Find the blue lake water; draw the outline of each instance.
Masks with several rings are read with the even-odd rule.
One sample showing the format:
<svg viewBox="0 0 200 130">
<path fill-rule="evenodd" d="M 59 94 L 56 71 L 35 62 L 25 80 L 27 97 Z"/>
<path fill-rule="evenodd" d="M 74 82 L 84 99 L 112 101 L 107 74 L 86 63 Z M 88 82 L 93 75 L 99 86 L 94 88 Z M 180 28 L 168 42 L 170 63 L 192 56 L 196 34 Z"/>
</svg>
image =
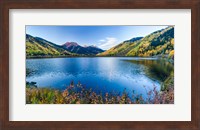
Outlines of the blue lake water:
<svg viewBox="0 0 200 130">
<path fill-rule="evenodd" d="M 127 92 L 132 93 L 133 91 L 138 94 L 146 95 L 146 91 L 155 88 L 160 91 L 161 81 L 153 76 L 149 70 L 149 64 L 156 64 L 162 63 L 158 59 L 152 58 L 141 58 L 119 57 L 101 57 L 87 58 L 84 57 L 80 58 L 57 58 L 35 59 L 26 59 L 26 68 L 30 69 L 33 72 L 28 76 L 26 77 L 26 81 L 31 82 L 36 82 L 38 87 L 48 87 L 55 88 L 60 90 L 64 90 L 73 80 L 76 85 L 79 81 L 84 87 L 91 88 L 96 92 L 116 92 L 122 93 L 125 88 Z"/>
</svg>

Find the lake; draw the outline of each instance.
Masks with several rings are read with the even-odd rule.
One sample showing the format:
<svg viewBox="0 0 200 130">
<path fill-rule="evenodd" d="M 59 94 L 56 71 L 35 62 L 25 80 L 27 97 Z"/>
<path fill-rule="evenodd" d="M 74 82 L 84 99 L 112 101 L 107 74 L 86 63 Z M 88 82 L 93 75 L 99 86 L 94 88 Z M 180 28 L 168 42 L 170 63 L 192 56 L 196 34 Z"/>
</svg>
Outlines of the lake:
<svg viewBox="0 0 200 130">
<path fill-rule="evenodd" d="M 145 98 L 147 91 L 152 90 L 155 86 L 158 91 L 160 91 L 161 84 L 169 71 L 173 71 L 173 65 L 165 61 L 154 58 L 143 58 L 121 57 L 79 57 L 75 58 L 57 58 L 35 59 L 26 59 L 26 68 L 32 72 L 26 77 L 26 81 L 31 82 L 36 82 L 38 87 L 48 87 L 55 88 L 60 90 L 64 90 L 68 86 L 69 86 L 72 80 L 76 84 L 80 83 L 84 86 L 88 88 L 92 88 L 95 92 L 100 93 L 112 92 L 121 93 L 126 89 L 127 92 L 131 94 L 133 91 L 137 94 L 142 94 Z M 160 72 L 160 68 L 162 71 L 164 72 Z"/>
</svg>

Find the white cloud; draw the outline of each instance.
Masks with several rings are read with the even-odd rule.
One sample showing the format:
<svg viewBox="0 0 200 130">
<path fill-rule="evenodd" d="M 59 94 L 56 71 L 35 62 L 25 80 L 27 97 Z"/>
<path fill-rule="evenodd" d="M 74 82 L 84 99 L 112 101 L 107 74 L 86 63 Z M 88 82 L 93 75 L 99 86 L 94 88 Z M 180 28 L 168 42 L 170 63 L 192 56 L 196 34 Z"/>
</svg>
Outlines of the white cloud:
<svg viewBox="0 0 200 130">
<path fill-rule="evenodd" d="M 104 41 L 106 40 L 103 39 L 99 40 L 99 42 L 106 42 Z"/>
<path fill-rule="evenodd" d="M 102 42 L 98 43 L 98 47 L 102 49 L 107 50 L 113 47 L 118 44 L 117 39 L 112 37 L 107 37 L 106 39 L 98 40 Z"/>
</svg>

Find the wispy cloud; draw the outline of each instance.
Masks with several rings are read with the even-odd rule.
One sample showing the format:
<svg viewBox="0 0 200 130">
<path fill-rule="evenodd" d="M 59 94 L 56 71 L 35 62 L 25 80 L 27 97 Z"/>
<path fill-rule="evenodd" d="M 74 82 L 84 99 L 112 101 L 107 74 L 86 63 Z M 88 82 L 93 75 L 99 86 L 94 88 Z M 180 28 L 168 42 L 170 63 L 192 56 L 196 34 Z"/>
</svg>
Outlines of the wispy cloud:
<svg viewBox="0 0 200 130">
<path fill-rule="evenodd" d="M 118 44 L 117 39 L 113 37 L 107 37 L 107 38 L 99 40 L 99 42 L 97 46 L 102 49 L 107 50 L 113 47 Z"/>
<path fill-rule="evenodd" d="M 99 42 L 106 42 L 104 41 L 106 40 L 103 39 L 99 40 Z"/>
</svg>

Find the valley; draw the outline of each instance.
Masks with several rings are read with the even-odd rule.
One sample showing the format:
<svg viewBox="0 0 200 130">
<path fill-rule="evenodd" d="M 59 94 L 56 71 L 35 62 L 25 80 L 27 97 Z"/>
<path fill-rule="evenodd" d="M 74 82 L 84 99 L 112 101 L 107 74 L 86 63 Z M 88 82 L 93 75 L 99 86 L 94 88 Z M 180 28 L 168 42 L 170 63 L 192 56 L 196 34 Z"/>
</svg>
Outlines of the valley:
<svg viewBox="0 0 200 130">
<path fill-rule="evenodd" d="M 168 27 L 154 32 L 144 37 L 135 37 L 129 40 L 125 40 L 125 41 L 107 50 L 104 50 L 93 45 L 89 46 L 82 46 L 75 42 L 67 42 L 62 45 L 59 45 L 38 37 L 34 37 L 28 34 L 26 34 L 26 54 L 27 58 L 41 57 L 83 57 L 87 56 L 92 57 L 111 57 L 109 56 L 116 57 L 150 57 L 154 56 L 165 57 L 172 59 L 174 59 L 174 29 L 173 25 Z"/>
</svg>

